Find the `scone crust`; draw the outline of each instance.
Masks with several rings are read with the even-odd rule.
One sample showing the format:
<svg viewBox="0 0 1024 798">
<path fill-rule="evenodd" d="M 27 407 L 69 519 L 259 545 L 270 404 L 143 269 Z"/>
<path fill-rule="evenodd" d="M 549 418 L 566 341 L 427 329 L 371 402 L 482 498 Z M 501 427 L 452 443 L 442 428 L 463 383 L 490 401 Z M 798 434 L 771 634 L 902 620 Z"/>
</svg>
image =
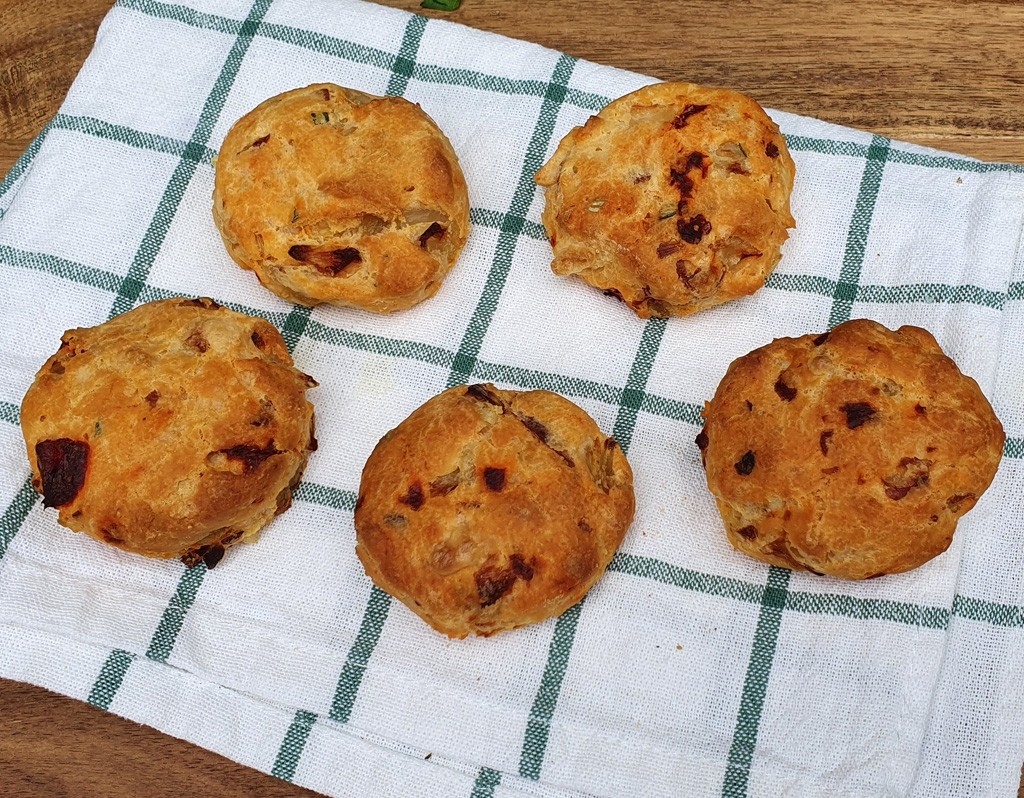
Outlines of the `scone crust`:
<svg viewBox="0 0 1024 798">
<path fill-rule="evenodd" d="M 1000 423 L 976 382 L 963 374 L 926 330 L 907 325 L 894 332 L 871 320 L 857 319 L 838 325 L 830 333 L 779 339 L 734 361 L 705 410 L 706 427 L 697 441 L 703 448 L 708 487 L 715 496 L 731 543 L 739 550 L 770 564 L 852 579 L 862 579 L 910 570 L 948 549 L 959 518 L 973 507 L 994 478 L 1006 440 Z"/>
<path fill-rule="evenodd" d="M 573 275 L 622 300 L 641 317 L 683 316 L 758 291 L 781 258 L 780 249 L 795 223 L 789 209 L 795 168 L 780 130 L 755 101 L 737 92 L 685 83 L 659 83 L 619 98 L 564 137 L 553 156 L 534 178 L 547 191 L 542 219 L 554 252 L 553 271 L 560 275 Z"/>
<path fill-rule="evenodd" d="M 326 83 L 289 91 L 266 100 L 236 122 L 226 136 L 216 162 L 213 215 L 230 256 L 243 268 L 255 271 L 262 284 L 286 300 L 309 306 L 328 302 L 383 313 L 408 308 L 435 294 L 464 246 L 469 230 L 469 204 L 466 183 L 451 143 L 421 107 L 399 97 L 378 97 Z"/>
<path fill-rule="evenodd" d="M 291 493 L 313 448 L 313 407 L 304 394 L 316 382 L 295 368 L 279 331 L 266 321 L 229 310 L 208 299 L 175 298 L 145 304 L 96 327 L 70 330 L 63 335 L 61 347 L 40 369 L 22 404 L 21 419 L 35 486 L 48 506 L 56 506 L 61 525 L 124 550 L 155 558 L 181 558 L 190 566 L 204 559 L 212 568 L 227 546 L 250 538 L 291 503 Z"/>
<path fill-rule="evenodd" d="M 406 604 L 436 630 L 451 637 L 494 634 L 560 614 L 580 600 L 603 573 L 630 524 L 635 510 L 631 469 L 620 447 L 579 407 L 557 394 L 540 390 L 521 392 L 501 390 L 487 384 L 452 388 L 431 399 L 380 440 L 365 465 L 355 512 L 358 556 L 374 583 Z"/>
</svg>

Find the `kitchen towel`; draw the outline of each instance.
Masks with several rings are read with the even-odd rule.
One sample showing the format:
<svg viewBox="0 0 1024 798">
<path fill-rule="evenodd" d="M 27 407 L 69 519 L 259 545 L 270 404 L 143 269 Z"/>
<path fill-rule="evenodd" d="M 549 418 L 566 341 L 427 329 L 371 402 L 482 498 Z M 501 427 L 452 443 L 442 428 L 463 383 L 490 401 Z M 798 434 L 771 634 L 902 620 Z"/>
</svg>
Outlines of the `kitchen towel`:
<svg viewBox="0 0 1024 798">
<path fill-rule="evenodd" d="M 1024 253 L 1024 167 L 984 163 L 773 111 L 798 167 L 792 205 L 797 224 L 777 270 L 758 294 L 687 318 L 643 320 L 580 281 L 554 277 L 533 175 L 566 133 L 606 103 L 653 80 L 528 44 L 354 0 L 122 0 L 110 12 L 62 108 L 0 186 L 0 675 L 50 688 L 196 743 L 248 765 L 335 796 L 1015 796 L 1024 748 L 1024 409 Z M 764 566 L 731 550 L 704 480 L 694 439 L 701 409 L 733 359 L 777 337 L 820 331 L 854 316 L 925 327 L 990 397 L 1010 436 L 994 486 L 964 519 L 950 551 L 911 573 L 857 584 Z M 298 367 L 314 376 L 319 448 L 291 507 L 255 543 L 233 548 L 214 571 L 128 555 L 59 527 L 30 486 L 17 408 L 34 375 L 68 328 L 95 325 L 144 301 L 202 294 L 282 328 Z M 354 554 L 353 504 L 363 462 L 381 435 L 446 386 L 486 380 L 510 388 L 555 390 L 583 406 L 627 453 L 636 475 L 637 518 L 607 573 L 583 602 L 556 619 L 489 639 L 447 640 L 369 582 Z M 468 178 L 473 228 L 465 251 L 436 298 L 394 316 L 289 305 L 229 260 L 211 218 L 212 159 L 232 122 L 271 94 L 321 81 L 417 101 L 450 137 Z"/>
</svg>

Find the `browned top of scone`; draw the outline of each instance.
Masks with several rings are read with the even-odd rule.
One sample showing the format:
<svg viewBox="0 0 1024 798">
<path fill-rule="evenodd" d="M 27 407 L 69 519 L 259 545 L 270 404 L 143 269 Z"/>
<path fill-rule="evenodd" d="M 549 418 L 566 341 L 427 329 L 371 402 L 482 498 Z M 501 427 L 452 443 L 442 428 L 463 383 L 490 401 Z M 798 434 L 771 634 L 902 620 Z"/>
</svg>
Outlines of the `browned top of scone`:
<svg viewBox="0 0 1024 798">
<path fill-rule="evenodd" d="M 385 313 L 406 307 L 434 294 L 464 245 L 470 225 L 467 189 L 456 155 L 444 134 L 419 106 L 399 97 L 377 97 L 331 84 L 317 84 L 271 97 L 237 121 L 226 136 L 216 162 L 214 217 L 230 254 L 242 267 L 255 270 L 265 286 L 285 298 L 308 306 L 327 301 Z"/>
<path fill-rule="evenodd" d="M 567 134 L 548 163 L 536 174 L 536 183 L 547 188 L 543 221 L 554 250 L 553 271 L 563 275 L 575 274 L 591 284 L 620 297 L 641 317 L 685 315 L 758 290 L 780 259 L 780 248 L 794 223 L 789 204 L 795 169 L 780 131 L 755 101 L 737 92 L 682 83 L 660 83 L 639 90 L 611 102 L 601 112 Z"/>
<path fill-rule="evenodd" d="M 43 366 L 23 400 L 21 420 L 36 489 L 43 493 L 45 506 L 58 507 L 60 524 L 127 550 L 155 557 L 178 557 L 207 544 L 230 543 L 254 532 L 274 515 L 311 449 L 312 406 L 304 396 L 313 379 L 295 369 L 280 333 L 270 323 L 223 308 L 209 299 L 177 299 L 148 303 L 93 328 L 70 330 L 63 335 L 61 347 Z"/>
<path fill-rule="evenodd" d="M 947 549 L 959 517 L 971 509 L 993 479 L 1003 451 L 1004 431 L 976 381 L 962 374 L 928 331 L 907 325 L 894 332 L 873 321 L 859 319 L 840 324 L 829 333 L 779 339 L 734 361 L 705 411 L 706 426 L 697 443 L 703 446 L 708 485 L 717 500 L 734 546 L 766 562 L 855 579 L 910 570 Z"/>
<path fill-rule="evenodd" d="M 381 439 L 364 468 L 356 510 L 357 552 L 368 573 L 379 586 L 404 602 L 437 630 L 457 638 L 472 633 L 487 635 L 557 615 L 579 601 L 603 572 L 631 522 L 634 508 L 632 473 L 623 452 L 612 438 L 607 438 L 584 411 L 566 399 L 548 391 L 506 392 L 491 385 L 458 386 L 432 398 Z"/>
</svg>

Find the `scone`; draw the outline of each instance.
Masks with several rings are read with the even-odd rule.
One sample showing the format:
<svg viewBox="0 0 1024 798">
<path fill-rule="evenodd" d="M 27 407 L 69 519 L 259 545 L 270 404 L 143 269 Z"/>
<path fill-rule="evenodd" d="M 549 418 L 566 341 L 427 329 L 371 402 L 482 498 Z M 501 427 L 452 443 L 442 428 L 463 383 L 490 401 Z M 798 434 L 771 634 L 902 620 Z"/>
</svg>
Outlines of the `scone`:
<svg viewBox="0 0 1024 798">
<path fill-rule="evenodd" d="M 458 639 L 472 633 L 486 636 L 558 615 L 581 600 L 606 568 L 632 520 L 634 507 L 631 467 L 614 439 L 604 436 L 591 417 L 569 400 L 548 391 L 508 392 L 487 384 L 454 387 L 429 400 L 379 441 L 364 467 L 355 513 L 358 556 L 374 583 L 407 605 L 437 631 Z"/>
<path fill-rule="evenodd" d="M 469 231 L 469 205 L 466 184 L 455 153 L 445 135 L 420 107 L 399 97 L 377 97 L 331 84 L 317 84 L 269 98 L 236 122 L 226 136 L 216 161 L 214 217 L 230 256 L 243 268 L 254 270 L 263 285 L 286 300 L 310 306 L 325 302 L 384 313 L 408 308 L 435 294 L 464 246 Z"/>
<path fill-rule="evenodd" d="M 911 570 L 948 549 L 959 519 L 974 506 L 997 472 L 1005 439 L 1000 423 L 976 382 L 961 373 L 928 331 L 907 325 L 894 332 L 873 321 L 858 319 L 838 325 L 830 333 L 778 339 L 734 361 L 704 411 L 705 427 L 696 439 L 704 458 L 708 486 L 716 498 L 731 543 L 737 549 L 770 564 L 851 579 L 862 579 Z"/>
<path fill-rule="evenodd" d="M 755 101 L 737 92 L 682 83 L 662 83 L 648 86 L 616 100 L 564 137 L 553 156 L 534 178 L 547 191 L 542 220 L 554 252 L 553 271 L 560 276 L 574 275 L 624 302 L 640 317 L 683 316 L 758 291 L 781 258 L 780 249 L 794 223 L 789 207 L 795 167 L 778 128 Z"/>
<path fill-rule="evenodd" d="M 174 298 L 143 305 L 98 326 L 65 332 L 60 349 L 40 369 L 21 406 L 21 420 L 35 487 L 43 496 L 44 506 L 57 508 L 59 524 L 127 551 L 155 558 L 179 558 L 190 566 L 202 561 L 213 568 L 229 545 L 253 538 L 263 526 L 287 508 L 311 450 L 315 449 L 312 408 L 305 391 L 317 383 L 294 367 L 279 331 L 268 322 L 226 309 L 209 299 Z"/>
</svg>

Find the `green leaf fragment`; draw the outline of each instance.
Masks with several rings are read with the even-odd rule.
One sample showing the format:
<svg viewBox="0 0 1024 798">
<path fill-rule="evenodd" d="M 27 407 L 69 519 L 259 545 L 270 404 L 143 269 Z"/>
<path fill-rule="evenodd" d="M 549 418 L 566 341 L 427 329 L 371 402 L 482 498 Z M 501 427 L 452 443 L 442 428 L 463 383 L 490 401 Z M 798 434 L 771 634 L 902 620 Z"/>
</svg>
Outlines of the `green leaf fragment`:
<svg viewBox="0 0 1024 798">
<path fill-rule="evenodd" d="M 94 430 L 93 437 L 96 438 L 102 435 L 103 431 L 103 426 L 101 422 L 97 420 L 94 424 Z"/>
<path fill-rule="evenodd" d="M 329 112 L 312 112 L 310 115 L 314 125 L 328 124 L 330 121 Z"/>
<path fill-rule="evenodd" d="M 460 6 L 462 0 L 422 0 L 420 7 L 433 10 L 452 11 L 457 10 Z"/>
</svg>

